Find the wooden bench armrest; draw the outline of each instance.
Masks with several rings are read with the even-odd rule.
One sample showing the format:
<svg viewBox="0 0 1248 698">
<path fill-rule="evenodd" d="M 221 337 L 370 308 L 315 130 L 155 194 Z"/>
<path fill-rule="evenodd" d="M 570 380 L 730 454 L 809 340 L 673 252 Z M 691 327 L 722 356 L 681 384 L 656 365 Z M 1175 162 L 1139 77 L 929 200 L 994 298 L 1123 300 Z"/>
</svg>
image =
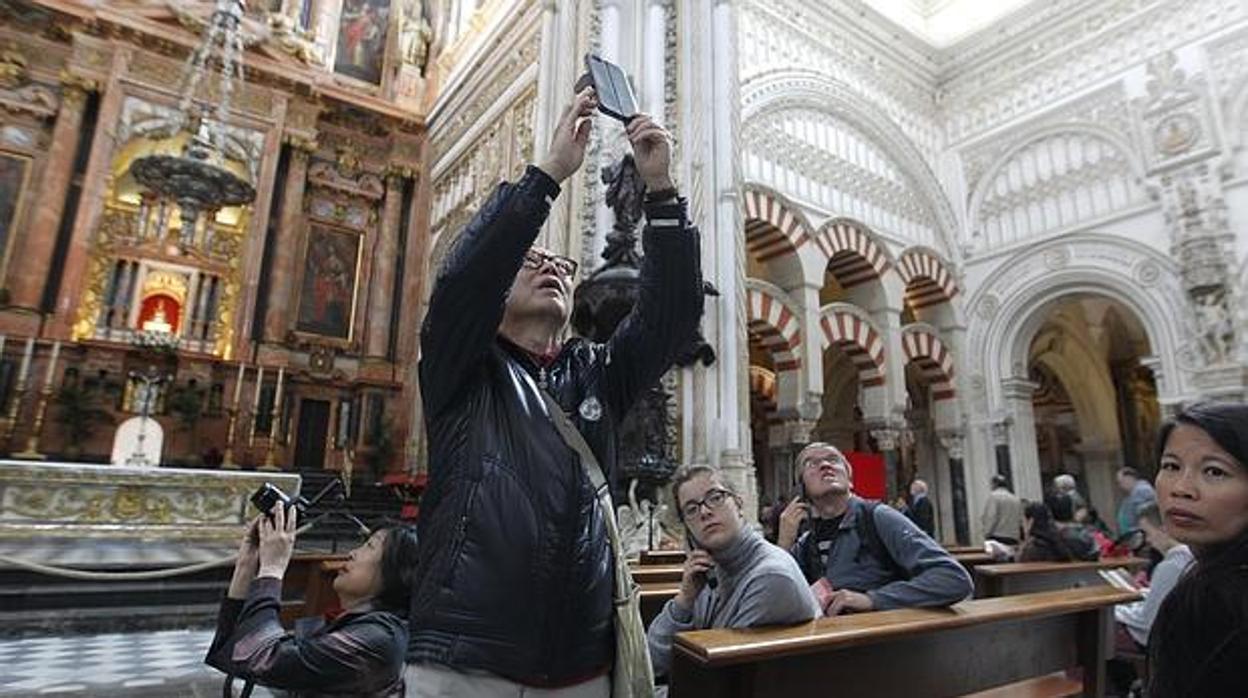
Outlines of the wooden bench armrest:
<svg viewBox="0 0 1248 698">
<path fill-rule="evenodd" d="M 944 609 L 904 609 L 820 619 L 796 626 L 748 629 L 716 629 L 680 633 L 675 637 L 674 649 L 697 663 L 709 668 L 878 643 L 897 637 L 924 634 L 988 622 L 1053 616 L 1081 612 L 1138 600 L 1141 595 L 1104 586 L 966 601 Z"/>
</svg>

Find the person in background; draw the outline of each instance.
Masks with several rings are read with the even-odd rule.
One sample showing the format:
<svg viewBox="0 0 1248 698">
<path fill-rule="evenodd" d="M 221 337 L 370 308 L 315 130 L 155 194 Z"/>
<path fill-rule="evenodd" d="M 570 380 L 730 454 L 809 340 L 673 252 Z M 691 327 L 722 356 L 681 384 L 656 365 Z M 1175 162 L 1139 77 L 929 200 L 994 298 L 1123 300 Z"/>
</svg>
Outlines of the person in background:
<svg viewBox="0 0 1248 698">
<path fill-rule="evenodd" d="M 1139 512 L 1150 506 L 1154 508 L 1157 504 L 1157 496 L 1155 490 L 1146 480 L 1142 479 L 1134 468 L 1124 467 L 1117 470 L 1117 483 L 1119 487 L 1126 495 L 1120 504 L 1117 514 L 1118 531 L 1120 535 L 1139 528 L 1138 523 Z"/>
<path fill-rule="evenodd" d="M 647 638 L 656 677 L 666 676 L 670 668 L 672 640 L 677 632 L 713 628 L 735 628 L 801 623 L 819 615 L 819 608 L 796 563 L 784 550 L 768 542 L 750 528 L 743 515 L 741 499 L 719 471 L 709 466 L 692 466 L 680 470 L 673 479 L 673 496 L 679 517 L 688 529 L 692 548 L 685 562 L 679 592 L 663 608 L 648 629 Z"/>
<path fill-rule="evenodd" d="M 1023 515 L 1023 503 L 1011 490 L 1005 477 L 999 474 L 993 476 L 991 480 L 992 489 L 982 515 L 982 522 L 986 538 L 1010 546 L 1017 546 L 1022 529 Z"/>
<path fill-rule="evenodd" d="M 219 612 L 217 629 L 205 662 L 231 676 L 267 687 L 290 691 L 293 698 L 363 697 L 368 698 L 396 698 L 404 695 L 403 668 L 408 636 L 405 615 L 416 562 L 417 537 L 415 528 L 407 525 L 379 529 L 351 554 L 332 584 L 345 611 L 333 621 L 304 637 L 286 632 L 279 621 L 282 580 L 294 549 L 297 511 L 276 506 L 272 518 L 262 515 L 251 522 L 242 540 L 232 580 Z"/>
<path fill-rule="evenodd" d="M 1100 558 L 1100 549 L 1092 528 L 1075 521 L 1074 502 L 1070 497 L 1060 493 L 1052 493 L 1046 500 L 1054 522 L 1060 534 L 1076 560 L 1087 561 L 1094 561 Z"/>
<path fill-rule="evenodd" d="M 1072 475 L 1068 474 L 1060 474 L 1053 479 L 1053 487 L 1055 491 L 1065 495 L 1071 499 L 1075 509 L 1087 506 L 1086 501 L 1080 492 L 1078 491 L 1076 478 Z"/>
<path fill-rule="evenodd" d="M 1057 506 L 1065 516 L 1072 516 L 1070 498 L 1060 493 L 1053 493 L 1047 498 L 1049 502 L 1031 502 L 1024 507 L 1024 540 L 1017 553 L 1017 560 L 1021 562 L 1066 562 L 1080 560 L 1097 559 L 1098 551 L 1090 537 L 1080 535 L 1070 527 L 1062 527 L 1055 521 L 1051 506 Z"/>
<path fill-rule="evenodd" d="M 903 515 L 893 509 L 855 496 L 852 488 L 853 468 L 840 451 L 827 443 L 815 442 L 805 447 L 795 459 L 807 501 L 796 497 L 782 514 L 778 544 L 792 553 L 816 594 L 825 615 L 909 607 L 934 607 L 951 605 L 968 597 L 974 589 L 969 574 L 951 555 Z M 811 529 L 799 536 L 799 528 L 809 517 Z"/>
<path fill-rule="evenodd" d="M 1191 549 L 1196 561 L 1165 598 L 1151 629 L 1148 642 L 1150 674 L 1149 698 L 1175 698 L 1243 695 L 1248 684 L 1248 470 L 1248 405 L 1241 403 L 1200 403 L 1185 408 L 1161 427 L 1159 441 L 1160 465 L 1156 481 L 1158 502 L 1168 534 Z"/>
<path fill-rule="evenodd" d="M 915 523 L 917 527 L 930 537 L 935 537 L 935 525 L 934 508 L 928 496 L 928 487 L 925 481 L 921 479 L 915 479 L 910 486 L 910 499 L 908 508 L 905 512 L 908 518 Z"/>
</svg>

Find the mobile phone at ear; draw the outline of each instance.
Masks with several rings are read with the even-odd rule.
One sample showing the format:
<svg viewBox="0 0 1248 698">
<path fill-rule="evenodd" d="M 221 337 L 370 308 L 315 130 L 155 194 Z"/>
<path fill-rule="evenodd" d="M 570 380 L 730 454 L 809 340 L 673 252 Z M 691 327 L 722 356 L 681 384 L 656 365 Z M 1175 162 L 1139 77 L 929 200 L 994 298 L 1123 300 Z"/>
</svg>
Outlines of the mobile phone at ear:
<svg viewBox="0 0 1248 698">
<path fill-rule="evenodd" d="M 626 124 L 639 112 L 637 101 L 630 82 L 626 74 L 620 66 L 591 53 L 585 55 L 584 60 L 587 73 L 576 83 L 577 92 L 587 85 L 592 85 L 596 93 L 600 111 Z"/>
<path fill-rule="evenodd" d="M 686 529 L 686 544 L 690 552 L 697 550 L 705 550 L 698 543 L 690 530 Z M 707 573 L 706 575 L 708 587 L 713 590 L 717 588 L 717 577 L 713 574 Z"/>
</svg>

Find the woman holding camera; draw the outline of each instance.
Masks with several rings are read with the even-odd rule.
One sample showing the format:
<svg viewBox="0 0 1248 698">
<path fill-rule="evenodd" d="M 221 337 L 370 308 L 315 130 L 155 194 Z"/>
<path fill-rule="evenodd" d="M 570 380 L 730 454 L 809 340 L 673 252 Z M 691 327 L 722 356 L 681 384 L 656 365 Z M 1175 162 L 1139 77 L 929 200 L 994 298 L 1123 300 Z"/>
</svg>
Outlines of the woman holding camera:
<svg viewBox="0 0 1248 698">
<path fill-rule="evenodd" d="M 333 585 L 345 612 L 331 622 L 304 638 L 288 632 L 279 623 L 282 579 L 293 552 L 297 520 L 297 510 L 275 506 L 271 517 L 262 515 L 253 520 L 243 538 L 230 587 L 219 612 L 218 627 L 205 662 L 227 673 L 260 685 L 287 690 L 298 698 L 325 698 L 345 695 L 384 698 L 404 695 L 402 672 L 408 636 L 405 614 L 415 567 L 417 540 L 414 526 L 400 526 L 376 530 L 363 545 L 351 552 Z"/>
</svg>

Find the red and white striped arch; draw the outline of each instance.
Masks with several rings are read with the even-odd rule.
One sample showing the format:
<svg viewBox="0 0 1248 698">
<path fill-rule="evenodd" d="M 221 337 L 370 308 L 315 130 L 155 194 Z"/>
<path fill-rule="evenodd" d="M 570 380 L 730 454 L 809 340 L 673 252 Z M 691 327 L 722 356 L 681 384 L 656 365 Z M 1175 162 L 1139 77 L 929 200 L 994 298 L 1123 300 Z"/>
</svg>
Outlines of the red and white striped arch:
<svg viewBox="0 0 1248 698">
<path fill-rule="evenodd" d="M 934 401 L 950 400 L 956 397 L 956 391 L 954 385 L 954 363 L 951 353 L 939 338 L 930 328 L 923 326 L 908 326 L 902 329 L 902 348 L 908 362 L 913 362 L 918 365 L 923 376 L 932 385 L 932 397 Z"/>
<path fill-rule="evenodd" d="M 882 245 L 877 242 L 866 227 L 854 221 L 842 219 L 830 222 L 821 228 L 815 239 L 817 245 L 829 260 L 828 267 L 842 287 L 847 289 L 866 282 L 879 279 L 892 266 Z"/>
<path fill-rule="evenodd" d="M 809 226 L 797 208 L 783 199 L 778 193 L 751 186 L 744 189 L 745 233 L 747 250 L 758 262 L 763 263 L 787 255 L 796 255 L 798 250 L 810 240 Z"/>
<path fill-rule="evenodd" d="M 959 291 L 948 265 L 933 252 L 919 248 L 906 251 L 899 260 L 897 267 L 906 289 L 906 298 L 912 309 L 918 309 L 950 301 Z"/>
<path fill-rule="evenodd" d="M 799 369 L 801 365 L 801 322 L 795 311 L 775 291 L 756 283 L 751 283 L 747 289 L 748 321 L 748 330 L 752 340 L 758 342 L 771 356 L 777 371 L 782 372 Z"/>
<path fill-rule="evenodd" d="M 823 334 L 823 349 L 834 344 L 841 348 L 856 366 L 860 381 L 866 387 L 884 385 L 886 372 L 884 352 L 885 344 L 880 334 L 869 320 L 845 308 L 828 307 L 821 313 L 820 324 Z"/>
</svg>

